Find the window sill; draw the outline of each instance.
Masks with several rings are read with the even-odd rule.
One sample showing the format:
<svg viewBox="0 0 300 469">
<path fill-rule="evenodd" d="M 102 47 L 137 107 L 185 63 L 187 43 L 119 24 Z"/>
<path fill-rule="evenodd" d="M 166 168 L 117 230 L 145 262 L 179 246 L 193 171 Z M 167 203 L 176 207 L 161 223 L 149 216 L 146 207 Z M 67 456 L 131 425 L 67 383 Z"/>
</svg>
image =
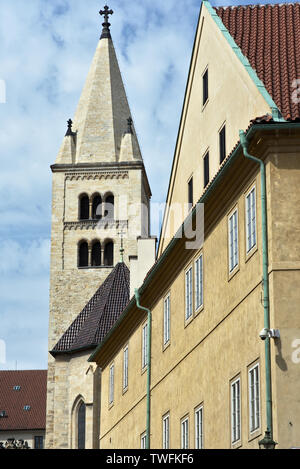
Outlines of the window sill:
<svg viewBox="0 0 300 469">
<path fill-rule="evenodd" d="M 165 350 L 169 348 L 171 344 L 170 341 L 170 339 L 167 343 L 163 344 L 163 352 L 165 352 Z"/>
<path fill-rule="evenodd" d="M 114 402 L 110 403 L 108 406 L 108 410 L 110 411 L 114 406 Z"/>
<path fill-rule="evenodd" d="M 204 111 L 209 102 L 209 97 L 204 104 L 202 106 L 202 113 Z"/>
<path fill-rule="evenodd" d="M 245 261 L 246 263 L 253 257 L 256 252 L 258 252 L 258 246 L 256 245 L 247 253 L 246 254 Z"/>
<path fill-rule="evenodd" d="M 204 305 L 202 305 L 195 311 L 194 316 L 195 317 L 199 316 L 200 314 L 204 309 Z"/>
<path fill-rule="evenodd" d="M 255 430 L 249 434 L 248 441 L 249 442 L 250 442 L 263 435 L 262 434 L 261 428 L 257 428 L 259 429 Z"/>
<path fill-rule="evenodd" d="M 237 449 L 241 447 L 242 447 L 242 441 L 240 440 L 236 441 L 238 442 L 231 443 L 231 448 L 233 449 Z"/>
<path fill-rule="evenodd" d="M 192 315 L 187 319 L 185 318 L 184 328 L 185 328 L 193 321 L 194 317 L 194 315 Z"/>
<path fill-rule="evenodd" d="M 79 267 L 78 265 L 78 269 L 81 270 L 96 270 L 107 269 L 111 269 L 115 266 L 111 265 L 113 266 L 93 266 Z"/>
<path fill-rule="evenodd" d="M 238 265 L 237 265 L 232 272 L 229 272 L 228 281 L 229 282 L 231 281 L 233 277 L 235 277 L 240 270 L 240 266 Z"/>
</svg>

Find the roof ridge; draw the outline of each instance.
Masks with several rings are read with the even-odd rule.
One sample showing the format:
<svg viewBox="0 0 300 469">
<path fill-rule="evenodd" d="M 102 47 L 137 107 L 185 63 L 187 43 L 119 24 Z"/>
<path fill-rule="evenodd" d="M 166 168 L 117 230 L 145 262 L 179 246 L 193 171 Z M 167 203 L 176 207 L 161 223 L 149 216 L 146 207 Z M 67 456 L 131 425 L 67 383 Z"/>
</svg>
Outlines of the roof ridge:
<svg viewBox="0 0 300 469">
<path fill-rule="evenodd" d="M 216 10 L 219 9 L 227 9 L 242 8 L 244 9 L 249 8 L 274 7 L 278 7 L 298 4 L 300 2 L 296 1 L 295 2 L 277 3 L 269 3 L 265 4 L 261 3 L 262 4 L 252 4 L 254 3 L 235 5 L 213 6 Z"/>
</svg>

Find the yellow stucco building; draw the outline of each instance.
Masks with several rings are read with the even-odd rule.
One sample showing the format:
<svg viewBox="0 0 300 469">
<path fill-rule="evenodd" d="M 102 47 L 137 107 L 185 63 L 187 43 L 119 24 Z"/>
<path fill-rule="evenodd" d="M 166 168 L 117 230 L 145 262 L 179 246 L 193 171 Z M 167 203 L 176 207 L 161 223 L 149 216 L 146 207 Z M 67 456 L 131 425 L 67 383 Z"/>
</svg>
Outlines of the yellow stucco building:
<svg viewBox="0 0 300 469">
<path fill-rule="evenodd" d="M 205 0 L 201 7 L 167 197 L 167 204 L 156 262 L 116 323 L 88 360 L 96 363 L 102 372 L 101 389 L 100 448 L 246 448 L 257 449 L 264 435 L 278 443 L 278 448 L 300 447 L 300 318 L 299 314 L 300 292 L 300 162 L 299 155 L 300 133 L 300 109 L 297 88 L 297 74 L 300 70 L 299 29 L 291 27 L 300 19 L 300 4 L 214 8 Z M 197 231 L 198 244 L 189 246 L 191 229 Z M 148 312 L 137 306 L 138 301 Z"/>
</svg>

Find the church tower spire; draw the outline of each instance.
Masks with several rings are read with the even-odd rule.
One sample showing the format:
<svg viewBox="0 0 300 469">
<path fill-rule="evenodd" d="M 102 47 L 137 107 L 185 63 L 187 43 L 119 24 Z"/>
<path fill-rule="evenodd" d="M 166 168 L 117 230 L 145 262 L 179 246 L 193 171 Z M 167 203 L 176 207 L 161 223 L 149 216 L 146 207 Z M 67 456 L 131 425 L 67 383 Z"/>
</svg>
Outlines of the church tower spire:
<svg viewBox="0 0 300 469">
<path fill-rule="evenodd" d="M 119 162 L 122 139 L 128 118 L 131 114 L 111 35 L 110 30 L 109 16 L 114 13 L 105 5 L 104 10 L 100 10 L 100 15 L 104 15 L 103 29 L 77 108 L 73 122 L 73 129 L 76 134 L 76 150 L 75 163 L 79 164 L 84 163 Z M 133 137 L 139 158 L 141 158 L 138 141 L 133 128 Z"/>
<path fill-rule="evenodd" d="M 65 332 L 119 262 L 120 258 L 129 266 L 129 258 L 138 256 L 138 238 L 149 237 L 149 209 L 151 193 L 133 122 L 110 31 L 109 17 L 114 13 L 106 5 L 99 15 L 104 16 L 102 33 L 73 119 L 69 119 L 66 134 L 52 170 L 53 176 L 50 287 L 49 350 L 53 349 Z M 77 375 L 72 377 L 64 366 L 50 356 L 48 365 L 47 448 L 67 448 L 71 438 L 67 427 L 68 397 L 72 383 L 85 378 L 86 370 L 76 369 Z"/>
</svg>

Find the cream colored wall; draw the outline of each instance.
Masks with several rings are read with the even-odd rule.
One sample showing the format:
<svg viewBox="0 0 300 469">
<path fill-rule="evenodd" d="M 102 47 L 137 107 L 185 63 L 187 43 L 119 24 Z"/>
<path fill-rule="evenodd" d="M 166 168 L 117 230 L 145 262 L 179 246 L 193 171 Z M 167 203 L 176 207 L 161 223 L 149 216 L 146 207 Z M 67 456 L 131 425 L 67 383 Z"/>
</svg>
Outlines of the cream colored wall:
<svg viewBox="0 0 300 469">
<path fill-rule="evenodd" d="M 174 163 L 170 181 L 170 187 L 167 201 L 168 205 L 179 203 L 188 204 L 188 181 L 193 175 L 194 203 L 198 201 L 204 189 L 203 160 L 205 155 L 209 150 L 210 168 L 210 179 L 212 179 L 219 169 L 219 131 L 226 123 L 226 151 L 227 155 L 231 152 L 239 140 L 239 130 L 247 128 L 254 117 L 261 116 L 270 111 L 269 107 L 254 83 L 217 26 L 203 4 L 199 27 L 196 38 L 195 49 L 187 89 L 177 147 L 175 151 Z M 159 251 L 159 256 L 166 247 L 184 219 L 182 216 L 170 221 L 166 211 Z M 208 66 L 209 99 L 203 108 L 202 76 Z"/>
<path fill-rule="evenodd" d="M 272 327 L 280 329 L 280 338 L 274 347 L 275 363 L 273 375 L 274 391 L 276 402 L 276 430 L 281 447 L 285 448 L 300 447 L 299 373 L 300 369 L 300 322 L 299 315 L 300 293 L 300 210 L 300 179 L 299 138 L 296 140 L 291 136 L 285 141 L 286 151 L 274 139 L 273 146 L 269 149 L 270 157 L 270 177 L 271 183 L 270 206 L 270 221 L 272 232 L 270 243 L 271 254 L 272 288 L 273 308 Z"/>
<path fill-rule="evenodd" d="M 265 344 L 259 339 L 259 332 L 264 326 L 264 313 L 262 303 L 261 209 L 260 198 L 260 176 L 258 172 L 245 182 L 239 193 L 224 210 L 221 218 L 206 238 L 203 249 L 204 263 L 204 308 L 185 325 L 185 268 L 192 264 L 199 253 L 188 260 L 177 277 L 172 279 L 152 310 L 151 429 L 151 448 L 162 448 L 162 418 L 166 413 L 170 413 L 171 448 L 180 448 L 180 420 L 188 414 L 190 419 L 190 448 L 194 448 L 194 410 L 199 404 L 204 404 L 204 448 L 230 448 L 230 381 L 239 375 L 241 379 L 241 402 L 242 438 L 238 447 L 258 449 L 258 442 L 266 431 L 265 386 Z M 270 304 L 270 328 L 280 328 L 281 340 L 271 341 L 271 355 L 274 437 L 279 444 L 278 448 L 299 447 L 300 431 L 299 388 L 300 344 L 299 291 L 300 269 L 299 261 L 300 243 L 298 234 L 299 218 L 299 196 L 300 170 L 299 157 L 295 151 L 297 144 L 289 143 L 290 148 L 279 146 L 277 141 L 276 151 L 271 147 L 265 151 L 268 156 L 267 171 L 267 187 L 269 242 Z M 141 347 L 142 327 L 141 323 L 128 341 L 130 353 L 129 368 L 129 389 L 122 395 L 122 348 L 114 359 L 115 367 L 115 401 L 112 407 L 108 407 L 108 383 L 109 367 L 103 370 L 100 444 L 102 448 L 139 448 L 140 436 L 146 426 L 146 375 L 141 373 Z M 259 431 L 249 435 L 248 370 L 253 363 L 260 363 L 260 377 L 261 423 Z M 257 189 L 257 248 L 250 256 L 246 257 L 245 220 L 245 194 L 254 183 Z M 231 278 L 228 273 L 228 251 L 227 216 L 234 207 L 238 207 L 239 219 L 239 268 Z M 163 351 L 163 300 L 170 291 L 171 298 L 171 344 Z"/>
<path fill-rule="evenodd" d="M 242 382 L 242 413 L 247 416 L 247 367 L 257 360 L 261 361 L 264 356 L 264 347 L 257 334 L 263 328 L 263 309 L 261 305 L 261 255 L 259 250 L 255 251 L 250 258 L 246 260 L 245 235 L 244 228 L 245 192 L 252 183 L 257 184 L 259 208 L 259 177 L 253 177 L 241 191 L 237 203 L 239 212 L 240 268 L 229 281 L 227 249 L 227 215 L 223 218 L 206 240 L 203 248 L 204 262 L 204 308 L 186 324 L 185 319 L 185 270 L 196 258 L 186 264 L 177 278 L 173 280 L 153 309 L 152 348 L 151 435 L 151 448 L 162 448 L 162 417 L 169 411 L 171 422 L 171 448 L 180 448 L 180 419 L 188 413 L 191 419 L 190 424 L 191 437 L 194 437 L 194 409 L 200 404 L 204 403 L 205 435 L 205 447 L 210 448 L 230 447 L 230 417 L 229 402 L 230 380 L 240 373 Z M 108 406 L 108 383 L 109 367 L 103 370 L 101 420 L 101 448 L 139 447 L 140 435 L 145 429 L 146 423 L 145 401 L 146 389 L 146 374 L 141 374 L 141 349 L 142 325 L 129 339 L 130 357 L 137 357 L 129 362 L 129 389 L 123 396 L 122 391 L 122 350 L 115 359 L 115 400 L 113 408 Z M 163 351 L 163 300 L 170 291 L 171 297 L 171 336 L 170 345 Z M 243 447 L 256 447 L 257 440 L 248 442 L 248 420 L 243 418 Z M 261 383 L 262 411 L 264 407 L 264 381 L 262 372 Z M 132 426 L 134 421 L 135 427 L 133 433 L 124 431 L 128 424 Z M 258 245 L 260 248 L 260 220 L 258 216 Z M 233 200 L 226 213 L 237 205 Z M 218 255 L 214 246 L 219 246 Z M 191 448 L 195 447 L 192 440 Z"/>
</svg>

